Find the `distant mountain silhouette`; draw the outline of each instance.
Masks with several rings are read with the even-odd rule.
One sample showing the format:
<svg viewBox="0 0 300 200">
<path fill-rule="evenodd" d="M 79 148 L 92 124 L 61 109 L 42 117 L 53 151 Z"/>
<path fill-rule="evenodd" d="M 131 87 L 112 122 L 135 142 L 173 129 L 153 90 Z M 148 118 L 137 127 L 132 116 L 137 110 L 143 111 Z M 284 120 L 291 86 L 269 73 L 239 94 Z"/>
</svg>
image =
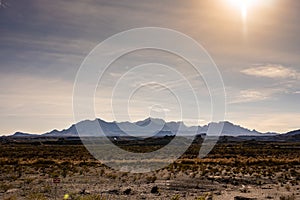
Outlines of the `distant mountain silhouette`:
<svg viewBox="0 0 300 200">
<path fill-rule="evenodd" d="M 224 122 L 220 122 L 216 123 L 217 122 L 212 122 L 207 125 L 206 125 L 201 128 L 201 132 L 206 133 L 208 129 L 209 126 L 218 125 L 223 125 L 222 136 L 231 136 L 235 137 L 240 136 L 263 136 L 270 135 L 268 136 L 275 135 L 277 134 L 275 133 L 262 133 L 255 130 L 250 130 L 246 128 L 239 126 L 227 121 L 222 121 Z"/>
<path fill-rule="evenodd" d="M 291 131 L 287 133 L 286 134 L 286 135 L 291 136 L 300 135 L 300 129 L 298 130 Z"/>
<path fill-rule="evenodd" d="M 272 133 L 262 133 L 255 130 L 250 130 L 246 128 L 239 126 L 227 121 L 221 122 L 212 122 L 207 125 L 203 126 L 187 126 L 182 122 L 166 122 L 162 119 L 152 118 L 148 118 L 143 120 L 135 122 L 107 122 L 101 119 L 89 120 L 85 120 L 73 125 L 66 129 L 60 130 L 60 131 L 55 129 L 50 132 L 44 133 L 39 135 L 19 132 L 17 132 L 11 136 L 17 137 L 36 136 L 59 137 L 75 137 L 79 136 L 78 131 L 80 129 L 80 136 L 109 136 L 113 137 L 118 136 L 118 137 L 123 136 L 146 137 L 155 136 L 178 135 L 185 135 L 185 136 L 198 134 L 206 134 L 210 126 L 223 126 L 223 128 L 221 136 L 229 136 L 233 137 L 248 136 L 256 137 L 263 136 L 277 136 L 280 134 Z M 300 134 L 300 130 L 296 130 L 285 134 L 290 136 Z"/>
<path fill-rule="evenodd" d="M 36 134 L 32 134 L 20 132 L 17 132 L 15 133 L 11 136 L 18 137 L 24 137 L 33 136 Z"/>
</svg>

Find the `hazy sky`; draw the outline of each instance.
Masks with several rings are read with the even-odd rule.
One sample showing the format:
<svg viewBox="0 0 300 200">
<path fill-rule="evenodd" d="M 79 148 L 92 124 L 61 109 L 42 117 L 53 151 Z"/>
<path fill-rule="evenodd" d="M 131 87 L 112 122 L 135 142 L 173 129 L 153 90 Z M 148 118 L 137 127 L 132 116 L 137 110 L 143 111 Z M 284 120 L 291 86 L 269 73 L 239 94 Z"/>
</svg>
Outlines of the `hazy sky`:
<svg viewBox="0 0 300 200">
<path fill-rule="evenodd" d="M 10 134 L 16 131 L 36 133 L 41 133 L 55 129 L 66 128 L 73 123 L 72 99 L 73 85 L 77 71 L 86 55 L 100 42 L 114 34 L 133 28 L 150 26 L 170 28 L 188 35 L 201 44 L 210 54 L 218 66 L 223 77 L 227 95 L 227 111 L 226 120 L 253 129 L 261 131 L 272 131 L 283 132 L 300 128 L 299 122 L 300 114 L 300 28 L 299 24 L 300 14 L 300 1 L 292 0 L 267 0 L 262 3 L 256 3 L 244 10 L 232 0 L 165 0 L 161 1 L 151 0 L 57 0 L 53 1 L 39 0 L 2 0 L 0 10 L 0 57 L 1 61 L 0 70 L 0 87 L 1 91 L 0 106 L 0 134 Z M 131 106 L 131 110 L 134 115 L 133 119 L 142 119 L 147 117 L 147 103 L 137 104 Z M 99 95 L 97 107 L 97 116 L 109 121 L 113 120 L 106 112 L 107 101 Z M 141 92 L 138 100 L 147 100 L 147 91 Z M 113 78 L 119 72 L 116 66 L 110 74 Z M 165 111 L 175 108 L 171 99 Z M 142 52 L 137 55 L 156 55 L 151 52 Z M 168 120 L 178 120 L 175 116 L 169 115 Z M 208 119 L 204 116 L 202 124 L 208 123 Z M 117 105 L 121 106 L 125 103 L 120 101 Z"/>
</svg>

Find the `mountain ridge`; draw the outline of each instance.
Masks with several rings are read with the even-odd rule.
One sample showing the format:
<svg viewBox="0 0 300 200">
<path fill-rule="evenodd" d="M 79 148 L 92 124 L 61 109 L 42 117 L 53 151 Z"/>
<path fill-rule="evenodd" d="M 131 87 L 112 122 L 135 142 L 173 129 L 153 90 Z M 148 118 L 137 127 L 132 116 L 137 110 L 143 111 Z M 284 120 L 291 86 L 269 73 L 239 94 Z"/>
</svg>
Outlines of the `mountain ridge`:
<svg viewBox="0 0 300 200">
<path fill-rule="evenodd" d="M 228 121 L 212 122 L 206 125 L 202 126 L 187 126 L 181 121 L 174 121 L 166 122 L 165 120 L 156 118 L 149 118 L 151 117 L 145 119 L 134 122 L 117 122 L 115 121 L 111 122 L 107 122 L 99 118 L 92 120 L 84 120 L 72 125 L 68 128 L 60 130 L 54 129 L 48 132 L 39 134 L 34 134 L 19 132 L 17 132 L 9 136 L 18 137 L 40 136 L 51 137 L 69 137 L 73 136 L 75 137 L 79 136 L 77 128 L 80 128 L 81 135 L 92 136 L 98 136 L 95 133 L 99 132 L 99 129 L 94 125 L 98 125 L 96 122 L 100 124 L 101 128 L 106 136 L 140 136 L 144 137 L 149 135 L 154 136 L 174 135 L 177 133 L 185 135 L 195 135 L 206 134 L 210 126 L 223 126 L 223 128 L 221 136 L 231 136 L 235 137 L 244 136 L 271 136 L 282 135 L 282 134 L 266 132 L 266 133 L 259 132 L 254 129 L 252 130 L 245 128 L 241 126 Z M 295 135 L 300 134 L 300 130 L 296 130 L 284 134 Z"/>
</svg>

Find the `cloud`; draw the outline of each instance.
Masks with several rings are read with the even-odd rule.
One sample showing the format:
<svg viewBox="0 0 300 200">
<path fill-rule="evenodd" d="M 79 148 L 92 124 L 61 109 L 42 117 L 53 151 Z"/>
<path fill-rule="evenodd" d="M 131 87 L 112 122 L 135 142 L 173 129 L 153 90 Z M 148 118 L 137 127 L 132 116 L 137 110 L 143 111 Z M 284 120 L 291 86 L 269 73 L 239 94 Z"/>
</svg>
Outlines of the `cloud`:
<svg viewBox="0 0 300 200">
<path fill-rule="evenodd" d="M 273 78 L 279 78 L 283 79 L 288 78 L 296 79 L 300 78 L 300 74 L 295 70 L 281 65 L 271 64 L 266 64 L 268 65 L 255 66 L 245 69 L 241 71 L 242 73 L 247 75 L 260 77 Z"/>
<path fill-rule="evenodd" d="M 276 94 L 281 93 L 286 90 L 283 88 L 270 88 L 252 89 L 248 89 L 237 91 L 232 90 L 229 88 L 230 89 L 226 89 L 228 94 L 228 102 L 229 104 L 244 103 L 255 102 L 268 100 L 272 98 Z"/>
<path fill-rule="evenodd" d="M 298 23 L 297 1 L 290 6 L 282 7 L 281 12 L 283 16 L 292 13 L 293 18 L 269 21 L 264 12 L 254 16 L 258 24 L 251 32 L 256 33 L 256 37 L 248 37 L 249 42 L 246 46 L 241 34 L 240 19 L 232 16 L 221 6 L 210 1 L 194 1 L 188 2 L 176 0 L 153 3 L 149 1 L 131 0 L 116 1 L 104 0 L 99 1 L 91 0 L 82 1 L 78 0 L 69 1 L 61 0 L 56 1 L 36 0 L 12 1 L 8 9 L 1 9 L 1 62 L 0 72 L 1 104 L 1 130 L 6 132 L 19 130 L 31 132 L 44 131 L 54 128 L 64 128 L 73 121 L 72 112 L 72 85 L 77 70 L 85 56 L 97 44 L 113 34 L 133 28 L 148 26 L 154 26 L 170 28 L 185 33 L 205 46 L 220 65 L 220 71 L 225 72 L 224 80 L 233 81 L 235 90 L 230 97 L 234 103 L 245 102 L 268 101 L 276 94 L 283 91 L 285 96 L 299 89 L 299 73 L 289 68 L 279 65 L 257 65 L 243 71 L 243 73 L 251 76 L 272 78 L 276 79 L 276 85 L 266 85 L 258 81 L 253 85 L 231 71 L 239 73 L 245 61 L 255 63 L 258 59 L 264 61 L 270 54 L 274 60 L 268 62 L 279 63 L 289 61 L 290 65 L 298 66 L 299 62 L 298 28 L 294 26 Z M 96 91 L 99 97 L 96 101 L 99 112 L 104 119 L 113 119 L 110 115 L 111 98 L 109 98 L 112 82 L 124 73 L 120 68 L 116 68 L 107 79 L 103 90 Z M 183 63 L 174 59 L 172 66 L 177 66 L 181 73 L 187 77 L 194 87 L 195 91 L 201 97 L 199 103 L 204 105 L 201 112 L 209 113 L 210 107 L 205 105 L 210 99 L 204 82 L 188 75 L 194 75 L 193 71 L 188 71 Z M 181 79 L 170 80 L 170 76 L 161 78 L 169 88 L 179 91 L 184 85 L 185 81 Z M 133 106 L 135 119 L 139 120 L 148 113 L 144 103 L 134 102 Z M 171 103 L 168 98 L 162 98 L 158 101 L 167 102 L 170 109 L 170 120 L 175 119 L 177 112 L 175 103 Z M 145 102 L 154 99 L 153 91 L 146 91 L 137 97 L 142 97 Z M 144 56 L 135 58 L 132 63 L 139 63 L 149 60 L 156 55 L 146 54 L 150 58 L 144 60 Z M 139 77 L 133 76 L 131 83 L 143 83 L 145 75 Z M 255 113 L 253 106 L 243 105 L 242 113 L 237 118 L 243 118 L 245 108 Z M 286 99 L 275 109 L 287 110 Z M 271 29 L 260 29 L 267 24 L 273 23 Z M 156 92 L 165 88 L 152 85 Z M 117 105 L 124 108 L 124 102 L 121 98 Z M 204 121 L 209 122 L 211 115 L 207 115 Z M 297 103 L 289 102 L 289 106 L 297 106 Z M 223 34 L 212 34 L 221 30 Z M 267 71 L 272 68 L 280 72 Z M 253 118 L 253 123 L 261 122 Z M 227 69 L 230 73 L 226 78 Z M 145 74 L 153 75 L 151 71 Z M 280 91 L 273 89 L 281 87 Z M 190 101 L 187 97 L 186 104 Z M 199 26 L 194 24 L 206 24 Z"/>
<path fill-rule="evenodd" d="M 241 103 L 252 102 L 265 100 L 269 98 L 270 98 L 271 94 L 270 92 L 268 93 L 256 90 L 250 89 L 248 90 L 241 90 L 238 94 L 233 97 L 231 101 L 228 102 L 232 104 L 237 103 Z"/>
<path fill-rule="evenodd" d="M 166 108 L 164 108 L 160 105 L 154 105 L 147 108 L 151 109 L 149 110 L 159 113 L 170 112 L 170 109 Z"/>
<path fill-rule="evenodd" d="M 246 100 L 251 101 L 264 100 L 268 98 L 269 96 L 270 95 L 264 92 L 253 90 L 242 90 L 240 93 L 240 97 Z"/>
</svg>

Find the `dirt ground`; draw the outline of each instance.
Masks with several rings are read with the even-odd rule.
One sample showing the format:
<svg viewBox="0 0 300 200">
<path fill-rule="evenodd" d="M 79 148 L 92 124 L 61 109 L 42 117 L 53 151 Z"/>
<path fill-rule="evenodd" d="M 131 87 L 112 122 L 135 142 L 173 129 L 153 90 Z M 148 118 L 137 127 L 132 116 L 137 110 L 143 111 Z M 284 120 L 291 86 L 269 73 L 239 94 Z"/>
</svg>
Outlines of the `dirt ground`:
<svg viewBox="0 0 300 200">
<path fill-rule="evenodd" d="M 0 179 L 0 199 L 37 199 L 100 199 L 104 200 L 111 199 L 193 199 L 233 200 L 238 196 L 246 198 L 261 199 L 287 200 L 300 199 L 300 169 L 299 150 L 291 148 L 298 147 L 298 143 L 287 148 L 287 144 L 275 144 L 278 149 L 274 148 L 274 144 L 262 146 L 252 146 L 237 144 L 232 145 L 224 144 L 218 145 L 205 159 L 193 158 L 189 152 L 172 164 L 163 169 L 152 172 L 138 174 L 119 172 L 104 166 L 96 160 L 80 145 L 59 146 L 55 145 L 41 145 L 37 146 L 25 144 L 1 144 L 0 149 L 1 174 Z M 53 178 L 59 178 L 60 183 L 53 183 Z"/>
</svg>

